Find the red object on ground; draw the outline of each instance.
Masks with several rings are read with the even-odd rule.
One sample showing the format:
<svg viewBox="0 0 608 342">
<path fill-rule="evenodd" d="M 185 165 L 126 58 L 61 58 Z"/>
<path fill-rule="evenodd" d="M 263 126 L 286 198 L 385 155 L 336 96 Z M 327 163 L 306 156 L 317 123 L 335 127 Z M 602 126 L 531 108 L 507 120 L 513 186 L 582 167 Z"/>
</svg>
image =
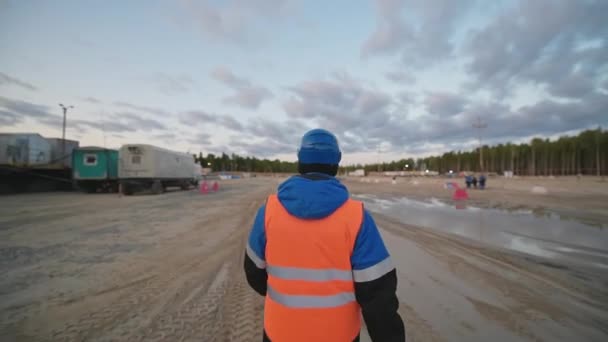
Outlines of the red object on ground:
<svg viewBox="0 0 608 342">
<path fill-rule="evenodd" d="M 467 200 L 468 198 L 468 194 L 465 189 L 457 188 L 454 192 L 453 196 L 453 200 Z"/>
<path fill-rule="evenodd" d="M 219 185 L 217 181 L 213 183 L 212 189 L 215 193 L 216 192 L 219 190 Z"/>
<path fill-rule="evenodd" d="M 206 181 L 205 181 L 201 183 L 200 188 L 200 193 L 203 194 L 207 194 L 209 190 L 208 187 L 208 185 Z"/>
</svg>

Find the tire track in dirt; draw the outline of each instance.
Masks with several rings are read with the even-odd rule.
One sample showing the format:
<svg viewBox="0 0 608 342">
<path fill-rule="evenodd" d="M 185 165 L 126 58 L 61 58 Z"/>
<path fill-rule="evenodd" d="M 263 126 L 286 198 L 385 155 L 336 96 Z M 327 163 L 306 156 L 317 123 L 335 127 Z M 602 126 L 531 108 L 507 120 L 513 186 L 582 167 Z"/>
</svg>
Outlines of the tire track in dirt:
<svg viewBox="0 0 608 342">
<path fill-rule="evenodd" d="M 200 333 L 200 326 L 207 326 L 205 322 L 215 322 L 215 314 L 218 305 L 226 291 L 226 284 L 230 266 L 224 262 L 217 271 L 212 272 L 216 275 L 214 279 L 198 286 L 193 286 L 189 292 L 181 298 L 175 298 L 173 305 L 165 306 L 160 314 L 155 317 L 153 322 L 147 326 L 140 329 L 135 336 L 120 336 L 126 340 L 141 341 L 165 341 L 169 340 L 180 341 L 189 336 L 196 336 L 200 339 L 202 335 Z"/>
<path fill-rule="evenodd" d="M 52 332 L 52 340 L 61 340 L 65 341 L 82 340 L 86 340 L 93 337 L 96 333 L 106 331 L 121 320 L 136 317 L 129 314 L 134 310 L 146 306 L 147 303 L 157 300 L 163 293 L 171 285 L 171 281 L 177 277 L 179 272 L 186 272 L 190 269 L 195 268 L 203 261 L 196 263 L 187 265 L 187 267 L 182 267 L 169 276 L 147 282 L 141 287 L 122 296 L 122 297 L 97 311 L 92 311 L 77 321 L 68 324 L 64 329 Z"/>
<path fill-rule="evenodd" d="M 142 341 L 166 341 L 167 339 L 183 341 L 193 340 L 214 341 L 220 341 L 225 331 L 230 330 L 229 326 L 232 322 L 225 314 L 225 308 L 235 303 L 227 303 L 227 299 L 235 297 L 230 294 L 230 289 L 233 285 L 238 275 L 243 273 L 240 266 L 242 262 L 245 241 L 247 236 L 247 228 L 234 235 L 236 243 L 223 249 L 228 257 L 216 258 L 224 262 L 218 270 L 205 273 L 215 275 L 205 290 L 199 289 L 191 290 L 189 295 L 185 297 L 182 303 L 170 309 L 166 308 L 163 315 L 157 318 L 154 323 L 143 336 Z M 251 202 L 236 225 L 243 226 L 251 220 L 256 209 L 255 202 Z M 242 298 L 236 298 L 237 303 Z"/>
<path fill-rule="evenodd" d="M 180 312 L 188 303 L 196 303 L 196 298 L 201 298 L 207 292 L 209 301 L 213 301 L 221 297 L 227 272 L 225 263 L 225 259 L 229 256 L 236 246 L 233 242 L 232 246 L 225 246 L 214 255 L 206 259 L 202 266 L 191 269 L 188 273 L 173 281 L 159 296 L 156 300 L 136 308 L 129 316 L 127 320 L 123 321 L 103 332 L 104 340 L 112 341 L 117 339 L 130 341 L 135 340 L 146 341 L 154 339 L 150 336 L 150 332 L 161 332 L 162 338 L 157 339 L 167 341 L 168 337 L 178 335 L 186 320 L 178 320 L 179 324 L 174 325 L 174 329 L 158 329 L 159 323 L 170 321 L 172 317 L 168 313 Z M 205 319 L 206 315 L 202 312 L 198 312 L 198 316 L 194 315 L 188 319 L 195 320 Z M 208 275 L 215 275 L 215 278 L 209 279 Z M 171 334 L 166 331 L 170 330 Z"/>
<path fill-rule="evenodd" d="M 144 338 L 145 341 L 165 341 L 169 339 L 179 341 L 214 341 L 215 337 L 223 328 L 223 320 L 221 314 L 220 307 L 227 290 L 228 280 L 231 266 L 225 264 L 217 274 L 206 291 L 201 291 L 189 301 L 170 314 L 167 319 L 161 319 L 160 325 L 154 328 L 152 336 Z"/>
<path fill-rule="evenodd" d="M 223 313 L 224 321 L 228 323 L 218 341 L 238 342 L 243 341 L 258 341 L 262 339 L 263 323 L 263 298 L 250 288 L 246 280 L 242 267 L 238 267 L 235 275 L 231 278 L 232 282 L 226 296 L 223 308 Z M 239 254 L 239 260 L 242 261 L 244 257 L 244 250 L 242 249 Z"/>
<path fill-rule="evenodd" d="M 239 236 L 239 242 L 231 252 L 231 256 L 221 268 L 206 291 L 196 291 L 185 299 L 185 302 L 172 313 L 161 316 L 158 321 L 145 336 L 142 340 L 149 341 L 164 341 L 169 338 L 176 341 L 244 341 L 255 340 L 255 336 L 261 332 L 261 313 L 260 306 L 254 304 L 255 294 L 247 285 L 243 275 L 242 264 L 244 253 L 244 248 L 247 236 L 245 229 Z M 249 221 L 257 208 L 256 202 L 252 202 L 247 210 L 241 224 Z"/>
<path fill-rule="evenodd" d="M 236 260 L 237 266 L 234 270 L 235 274 L 231 277 L 232 281 L 224 302 L 223 311 L 224 321 L 228 323 L 218 341 L 240 342 L 255 341 L 260 341 L 263 329 L 263 307 L 264 299 L 252 289 L 248 285 L 242 265 L 245 255 L 245 248 L 241 247 Z M 243 238 L 241 245 L 245 246 L 247 242 L 247 234 Z"/>
<path fill-rule="evenodd" d="M 124 290 L 132 286 L 157 276 L 161 273 L 157 263 L 150 263 L 142 266 L 139 260 L 131 260 L 133 265 L 129 264 L 125 265 L 120 269 L 115 271 L 111 271 L 106 277 L 108 279 L 136 279 L 126 282 L 113 285 L 107 288 L 97 289 L 76 297 L 72 297 L 67 301 L 60 297 L 50 298 L 47 303 L 49 307 L 65 305 L 118 291 Z M 215 225 L 209 224 L 219 219 L 224 214 L 218 213 L 214 213 L 205 217 L 205 220 L 197 222 L 196 225 L 201 226 L 205 226 L 210 225 L 213 229 L 203 231 L 193 230 L 177 235 L 163 242 L 164 246 L 151 257 L 146 257 L 146 260 L 161 260 L 166 264 L 176 264 L 180 265 L 187 264 L 189 260 L 188 256 L 183 256 L 175 253 L 175 249 L 178 249 L 184 245 L 184 241 L 189 242 L 196 239 L 202 234 L 207 234 L 216 230 Z M 121 297 L 129 294 L 121 294 Z M 134 257 L 139 259 L 139 256 Z"/>
<path fill-rule="evenodd" d="M 164 274 L 147 282 L 140 288 L 131 289 L 112 303 L 102 308 L 98 311 L 94 311 L 74 322 L 67 325 L 64 329 L 53 331 L 51 337 L 53 341 L 62 340 L 66 341 L 90 339 L 97 335 L 109 335 L 120 336 L 121 340 L 136 331 L 147 321 L 144 317 L 150 317 L 150 313 L 166 304 L 167 298 L 173 292 L 178 291 L 180 283 L 186 282 L 184 275 L 206 274 L 202 270 L 206 269 L 210 259 L 220 260 L 235 252 L 234 248 L 243 241 L 239 234 L 234 234 L 217 243 L 214 248 L 207 249 L 193 260 L 182 264 L 176 260 L 170 260 L 166 265 L 182 265 L 175 268 L 168 268 Z M 175 250 L 167 248 L 167 254 L 171 254 Z M 239 224 L 244 223 L 239 220 Z"/>
<path fill-rule="evenodd" d="M 121 242 L 125 239 L 136 241 L 141 238 L 153 243 L 149 248 L 123 255 L 113 263 L 90 269 L 98 272 L 85 274 L 91 285 L 74 292 L 65 292 L 47 297 L 34 309 L 13 312 L 23 316 L 6 325 L 0 325 L 0 336 L 22 336 L 24 340 L 51 341 L 181 340 L 223 341 L 228 334 L 231 324 L 225 322 L 224 317 L 236 317 L 237 313 L 229 309 L 249 293 L 254 294 L 243 281 L 242 260 L 247 234 L 259 205 L 270 191 L 269 187 L 260 187 L 227 195 L 222 193 L 206 197 L 186 198 L 175 196 L 169 201 L 170 209 L 160 205 L 157 211 L 147 207 L 154 203 L 128 208 L 121 204 L 95 216 L 88 228 L 97 229 L 100 224 L 107 224 L 103 217 L 108 212 L 118 215 L 115 224 L 130 225 L 103 243 Z M 95 243 L 99 241 L 98 237 L 75 235 L 83 232 L 73 228 L 81 223 L 73 220 L 72 225 L 61 231 L 60 238 L 70 240 L 87 238 Z M 49 262 L 60 265 L 66 261 L 52 257 Z M 244 336 L 254 329 L 239 333 L 239 340 L 247 340 Z M 145 229 L 145 224 L 152 224 L 155 230 Z M 168 231 L 173 225 L 177 228 L 174 233 Z M 146 232 L 154 232 L 157 237 L 151 236 Z"/>
<path fill-rule="evenodd" d="M 163 306 L 161 311 L 150 324 L 137 327 L 139 331 L 137 336 L 126 336 L 130 340 L 153 341 L 180 340 L 189 336 L 198 336 L 199 340 L 201 336 L 200 326 L 208 326 L 213 329 L 213 323 L 216 323 L 215 315 L 217 308 L 225 293 L 230 271 L 233 265 L 225 260 L 240 246 L 236 240 L 231 246 L 226 246 L 215 255 L 206 261 L 205 269 L 196 269 L 196 276 L 182 286 L 179 290 L 182 295 L 177 296 L 167 305 Z"/>
</svg>

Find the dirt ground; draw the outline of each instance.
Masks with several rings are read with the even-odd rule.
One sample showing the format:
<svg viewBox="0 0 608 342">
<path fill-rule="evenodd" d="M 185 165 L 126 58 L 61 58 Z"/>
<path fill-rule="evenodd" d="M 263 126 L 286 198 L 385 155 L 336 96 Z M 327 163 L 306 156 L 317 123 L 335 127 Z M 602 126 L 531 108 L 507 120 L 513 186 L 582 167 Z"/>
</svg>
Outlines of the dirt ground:
<svg viewBox="0 0 608 342">
<path fill-rule="evenodd" d="M 201 195 L 194 191 L 177 191 L 155 196 L 120 197 L 114 194 L 89 195 L 74 193 L 25 194 L 0 197 L 0 341 L 261 341 L 263 302 L 247 285 L 242 270 L 242 261 L 246 237 L 257 208 L 279 183 L 278 177 L 222 181 L 219 193 Z M 488 339 L 534 341 L 605 341 L 608 337 L 608 270 L 602 271 L 561 267 L 531 257 L 490 248 L 482 244 L 407 223 L 379 213 L 374 214 L 398 270 L 400 307 L 410 341 L 484 341 Z M 592 221 L 608 222 L 608 184 L 596 179 L 547 179 L 489 179 L 489 190 L 471 192 L 471 202 L 482 206 L 508 208 L 546 208 L 562 211 Z M 370 193 L 424 198 L 429 196 L 448 199 L 441 179 L 398 180 L 396 185 L 387 180 L 363 184 L 358 178 L 345 181 L 352 193 Z M 548 192 L 542 195 L 530 193 L 531 186 L 544 186 Z M 363 342 L 369 340 L 363 331 Z"/>
<path fill-rule="evenodd" d="M 608 223 L 608 177 L 605 181 L 598 177 L 529 177 L 508 179 L 501 177 L 488 178 L 487 187 L 483 192 L 475 189 L 468 191 L 470 198 L 469 203 L 482 207 L 509 209 L 549 209 L 573 216 L 582 220 Z M 392 178 L 361 178 L 351 177 L 344 180 L 353 193 L 369 192 L 374 193 L 392 194 L 417 198 L 433 197 L 445 200 L 451 200 L 451 192 L 445 191 L 443 185 L 448 182 L 454 182 L 462 187 L 466 187 L 462 178 L 438 178 L 430 177 L 400 178 L 396 179 L 397 184 L 392 184 Z M 533 192 L 533 187 L 545 188 L 546 194 Z"/>
</svg>

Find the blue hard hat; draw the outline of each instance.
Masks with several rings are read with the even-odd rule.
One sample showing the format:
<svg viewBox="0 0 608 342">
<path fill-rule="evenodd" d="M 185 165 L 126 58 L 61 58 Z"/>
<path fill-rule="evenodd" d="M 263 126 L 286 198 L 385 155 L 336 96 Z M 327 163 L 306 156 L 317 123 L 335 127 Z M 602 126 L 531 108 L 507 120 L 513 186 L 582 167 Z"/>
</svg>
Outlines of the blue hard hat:
<svg viewBox="0 0 608 342">
<path fill-rule="evenodd" d="M 304 134 L 301 141 L 300 147 L 298 151 L 298 161 L 303 164 L 321 164 L 338 165 L 341 159 L 341 153 L 336 136 L 329 131 L 322 129 L 313 129 Z"/>
</svg>

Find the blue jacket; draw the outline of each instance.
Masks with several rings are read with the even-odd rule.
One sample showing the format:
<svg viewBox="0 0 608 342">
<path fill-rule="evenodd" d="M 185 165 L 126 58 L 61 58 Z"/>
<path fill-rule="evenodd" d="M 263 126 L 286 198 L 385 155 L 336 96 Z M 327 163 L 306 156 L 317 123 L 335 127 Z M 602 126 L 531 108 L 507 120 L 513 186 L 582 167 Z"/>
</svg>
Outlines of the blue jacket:
<svg viewBox="0 0 608 342">
<path fill-rule="evenodd" d="M 348 189 L 335 178 L 315 173 L 315 178 L 311 179 L 300 176 L 293 176 L 278 187 L 278 199 L 285 208 L 291 215 L 304 219 L 320 219 L 330 215 L 341 206 L 349 197 Z M 392 270 L 393 268 L 389 258 L 389 254 L 384 244 L 374 220 L 368 211 L 364 210 L 363 220 L 351 258 L 351 264 L 354 271 L 366 270 L 368 275 L 365 279 L 372 280 L 380 277 Z M 259 262 L 265 263 L 265 252 L 266 240 L 264 224 L 265 220 L 265 204 L 258 210 L 249 239 L 249 249 L 254 252 Z M 375 270 L 373 266 L 379 266 Z"/>
</svg>

